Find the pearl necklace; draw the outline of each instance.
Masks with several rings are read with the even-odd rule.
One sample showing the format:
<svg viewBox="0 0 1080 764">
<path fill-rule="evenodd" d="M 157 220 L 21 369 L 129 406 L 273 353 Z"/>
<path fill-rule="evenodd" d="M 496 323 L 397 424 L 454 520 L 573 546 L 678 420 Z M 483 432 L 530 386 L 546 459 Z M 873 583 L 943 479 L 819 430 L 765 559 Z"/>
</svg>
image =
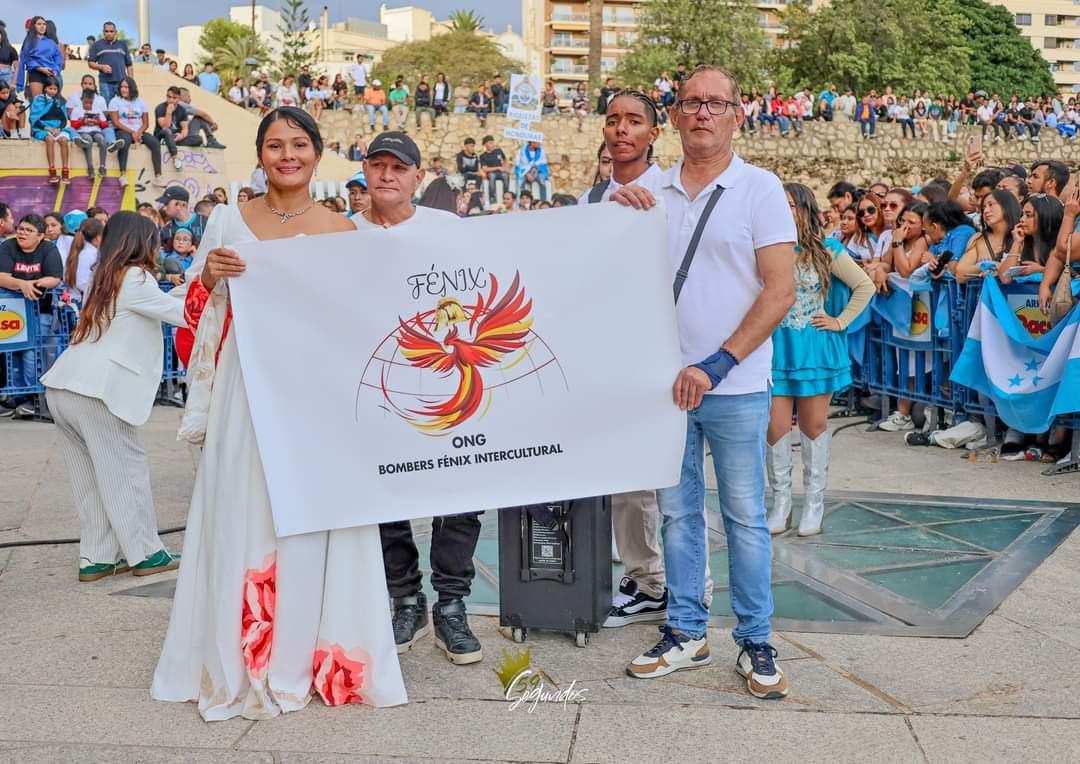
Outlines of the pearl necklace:
<svg viewBox="0 0 1080 764">
<path fill-rule="evenodd" d="M 285 224 L 290 218 L 294 218 L 304 214 L 314 206 L 314 201 L 312 201 L 305 207 L 297 211 L 291 212 L 282 211 L 277 209 L 270 204 L 267 200 L 266 205 L 271 212 L 281 218 L 281 223 Z"/>
</svg>

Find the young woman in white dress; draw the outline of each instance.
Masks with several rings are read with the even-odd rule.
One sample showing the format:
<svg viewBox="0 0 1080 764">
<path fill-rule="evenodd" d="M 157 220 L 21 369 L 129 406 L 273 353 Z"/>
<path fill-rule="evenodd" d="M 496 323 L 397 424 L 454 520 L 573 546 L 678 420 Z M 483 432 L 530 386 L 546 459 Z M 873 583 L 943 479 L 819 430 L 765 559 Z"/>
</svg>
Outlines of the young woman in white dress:
<svg viewBox="0 0 1080 764">
<path fill-rule="evenodd" d="M 407 702 L 393 639 L 378 527 L 370 526 L 278 538 L 275 532 L 271 505 L 252 422 L 227 301 L 227 280 L 242 277 L 246 265 L 230 247 L 243 242 L 352 230 L 353 222 L 313 202 L 308 188 L 323 149 L 317 125 L 307 113 L 291 106 L 272 110 L 261 122 L 257 137 L 258 160 L 269 181 L 266 195 L 239 205 L 218 205 L 211 216 L 189 275 L 185 307 L 192 327 L 198 326 L 189 373 L 194 377 L 185 423 L 199 420 L 199 399 L 207 401 L 204 448 L 195 484 L 171 619 L 151 691 L 155 700 L 196 701 L 201 716 L 209 722 L 235 717 L 263 719 L 303 708 L 315 693 L 328 705 L 355 703 L 388 706 Z"/>
</svg>

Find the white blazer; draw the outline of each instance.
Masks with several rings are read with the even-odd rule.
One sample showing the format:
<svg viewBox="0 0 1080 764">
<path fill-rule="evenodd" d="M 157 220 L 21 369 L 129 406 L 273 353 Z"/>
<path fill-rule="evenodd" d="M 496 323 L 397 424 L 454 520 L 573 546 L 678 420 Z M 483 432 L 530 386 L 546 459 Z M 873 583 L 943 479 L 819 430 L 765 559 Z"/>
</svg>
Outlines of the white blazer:
<svg viewBox="0 0 1080 764">
<path fill-rule="evenodd" d="M 134 426 L 143 425 L 149 417 L 161 379 L 163 364 L 163 345 L 162 322 L 180 326 L 186 326 L 183 301 L 161 291 L 155 279 L 141 268 L 131 267 L 125 272 L 115 307 L 115 316 L 97 341 L 85 340 L 65 350 L 41 380 L 46 387 L 65 390 L 102 400 L 113 415 Z"/>
</svg>

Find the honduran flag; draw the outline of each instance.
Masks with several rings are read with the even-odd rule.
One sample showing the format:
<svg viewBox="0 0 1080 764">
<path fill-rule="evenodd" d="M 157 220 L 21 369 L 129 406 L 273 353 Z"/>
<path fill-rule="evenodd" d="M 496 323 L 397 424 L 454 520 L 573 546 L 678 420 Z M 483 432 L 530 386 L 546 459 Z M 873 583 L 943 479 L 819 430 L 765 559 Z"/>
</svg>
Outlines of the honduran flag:
<svg viewBox="0 0 1080 764">
<path fill-rule="evenodd" d="M 1080 307 L 1076 307 L 1051 331 L 1039 337 L 1032 337 L 1012 311 L 996 279 L 988 278 L 984 280 L 979 308 L 975 313 L 963 348 L 950 376 L 951 381 L 982 393 L 993 401 L 999 417 L 1012 428 L 1027 433 L 1039 433 L 1048 430 L 1055 416 L 1080 411 Z"/>
</svg>

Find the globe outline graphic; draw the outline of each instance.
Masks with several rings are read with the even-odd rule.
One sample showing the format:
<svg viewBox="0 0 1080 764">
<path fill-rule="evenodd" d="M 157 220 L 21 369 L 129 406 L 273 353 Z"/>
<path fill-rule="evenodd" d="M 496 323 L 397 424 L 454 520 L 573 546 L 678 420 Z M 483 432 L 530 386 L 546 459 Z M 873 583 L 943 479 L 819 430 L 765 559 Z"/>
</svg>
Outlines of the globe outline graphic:
<svg viewBox="0 0 1080 764">
<path fill-rule="evenodd" d="M 450 435 L 459 427 L 482 420 L 494 403 L 496 396 L 512 395 L 511 387 L 535 382 L 541 395 L 548 394 L 547 384 L 559 383 L 565 391 L 569 386 L 565 373 L 558 359 L 546 341 L 530 327 L 522 348 L 507 354 L 496 364 L 478 370 L 484 381 L 484 401 L 475 415 L 437 431 L 425 430 L 415 425 L 426 420 L 421 407 L 442 402 L 454 394 L 461 374 L 456 367 L 445 373 L 413 366 L 401 353 L 399 337 L 400 326 L 387 332 L 366 361 L 357 390 L 354 417 L 359 422 L 361 406 L 373 403 L 386 414 L 405 421 L 416 432 L 430 436 L 439 437 Z M 448 329 L 436 330 L 435 307 L 400 320 L 411 328 L 417 328 L 441 341 Z M 466 320 L 461 326 L 470 325 L 477 309 L 477 303 L 462 306 Z M 486 306 L 481 312 L 481 316 L 491 312 Z"/>
</svg>

